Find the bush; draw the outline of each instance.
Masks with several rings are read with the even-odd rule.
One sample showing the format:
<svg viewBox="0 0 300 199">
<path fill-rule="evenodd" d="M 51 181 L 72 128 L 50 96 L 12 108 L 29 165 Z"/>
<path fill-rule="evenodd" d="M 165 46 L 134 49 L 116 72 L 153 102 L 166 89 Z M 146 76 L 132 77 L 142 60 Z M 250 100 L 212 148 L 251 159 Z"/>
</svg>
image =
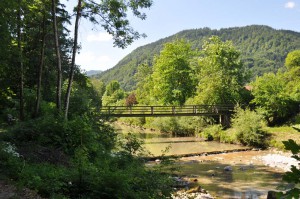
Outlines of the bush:
<svg viewBox="0 0 300 199">
<path fill-rule="evenodd" d="M 237 141 L 236 133 L 231 129 L 229 129 L 225 131 L 221 131 L 220 136 L 220 142 L 229 143 L 233 144 L 238 143 L 238 139 Z"/>
<path fill-rule="evenodd" d="M 23 159 L 21 158 L 14 145 L 10 143 L 6 142 L 1 142 L 0 145 L 0 175 L 5 174 L 6 176 L 7 177 L 11 179 L 17 179 L 20 171 L 22 170 L 23 166 Z M 5 176 L 0 176 L 0 177 L 4 177 Z"/>
<path fill-rule="evenodd" d="M 49 164 L 45 163 L 47 164 L 26 164 L 23 170 L 20 174 L 20 183 L 24 186 L 34 190 L 37 190 L 40 195 L 44 197 L 52 197 L 55 195 L 61 195 L 66 192 L 68 188 L 70 180 L 70 172 L 71 170 L 62 166 L 57 166 Z"/>
<path fill-rule="evenodd" d="M 13 135 L 13 140 L 16 140 L 17 144 L 23 145 L 23 143 L 34 142 L 45 147 L 50 147 L 59 148 L 69 155 L 73 155 L 76 147 L 83 145 L 87 147 L 91 151 L 97 151 L 99 147 L 103 150 L 111 150 L 114 146 L 115 138 L 115 134 L 112 128 L 106 125 L 99 121 L 95 122 L 87 117 L 83 116 L 79 117 L 79 116 L 73 118 L 67 121 L 59 117 L 48 115 L 40 118 L 20 123 L 15 126 L 11 131 Z"/>
<path fill-rule="evenodd" d="M 166 132 L 171 133 L 178 136 L 184 136 L 193 135 L 196 133 L 200 132 L 208 124 L 209 120 L 209 118 L 199 117 L 165 117 L 163 118 L 154 118 L 148 125 L 149 127 L 158 129 L 163 132 Z"/>
<path fill-rule="evenodd" d="M 0 172 L 14 179 L 18 179 L 21 185 L 36 190 L 41 196 L 53 198 L 131 198 L 135 199 L 144 198 L 165 198 L 169 197 L 172 190 L 170 179 L 167 174 L 162 174 L 161 170 L 154 168 L 146 168 L 143 160 L 136 156 L 142 151 L 141 144 L 135 137 L 129 136 L 123 144 L 119 153 L 111 153 L 111 150 L 114 146 L 115 142 L 114 131 L 100 120 L 96 122 L 84 117 L 74 117 L 68 121 L 61 120 L 52 116 L 48 116 L 37 119 L 17 124 L 12 131 L 12 141 L 17 139 L 16 144 L 17 148 L 4 145 L 0 145 Z M 19 151 L 26 152 L 23 159 L 13 154 L 18 154 L 18 149 L 23 149 Z M 48 161 L 53 155 L 63 155 L 54 157 L 56 161 Z M 28 147 L 24 150 L 24 146 Z M 35 156 L 34 159 L 30 156 Z"/>
<path fill-rule="evenodd" d="M 222 132 L 222 126 L 220 125 L 213 125 L 206 127 L 201 133 L 201 137 L 202 137 L 209 141 L 215 140 L 216 141 L 220 141 L 220 139 Z"/>
<path fill-rule="evenodd" d="M 232 120 L 232 126 L 236 133 L 237 138 L 242 144 L 252 146 L 261 147 L 265 147 L 266 143 L 265 141 L 267 134 L 262 129 L 264 122 L 263 116 L 254 111 L 247 109 L 244 110 L 240 108 L 236 108 L 236 112 Z"/>
</svg>

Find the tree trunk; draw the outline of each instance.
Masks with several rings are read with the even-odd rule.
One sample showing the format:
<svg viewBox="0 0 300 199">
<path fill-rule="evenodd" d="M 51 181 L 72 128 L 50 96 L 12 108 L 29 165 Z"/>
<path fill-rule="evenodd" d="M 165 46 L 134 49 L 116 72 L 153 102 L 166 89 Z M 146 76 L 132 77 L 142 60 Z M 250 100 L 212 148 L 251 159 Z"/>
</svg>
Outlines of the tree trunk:
<svg viewBox="0 0 300 199">
<path fill-rule="evenodd" d="M 42 38 L 41 45 L 40 60 L 38 70 L 37 87 L 37 92 L 36 103 L 35 110 L 33 116 L 34 118 L 38 116 L 39 112 L 41 97 L 41 90 L 42 76 L 42 72 L 44 63 L 45 45 L 45 39 L 46 35 L 45 31 L 46 25 L 46 19 L 45 12 L 43 17 L 42 32 Z"/>
<path fill-rule="evenodd" d="M 57 24 L 56 15 L 56 0 L 52 0 L 52 8 L 53 26 L 54 36 L 55 42 L 55 46 L 57 66 L 57 79 L 56 88 L 57 86 L 56 95 L 56 106 L 59 113 L 61 112 L 61 102 L 62 78 L 61 60 L 60 49 L 59 41 Z"/>
<path fill-rule="evenodd" d="M 65 101 L 65 117 L 66 121 L 68 119 L 69 103 L 71 91 L 74 74 L 75 66 L 75 59 L 77 51 L 78 33 L 79 22 L 81 15 L 81 7 L 82 2 L 83 1 L 79 0 L 78 1 L 76 16 L 74 32 L 74 41 L 73 48 L 71 65 L 69 73 L 69 78 L 67 91 Z"/>
<path fill-rule="evenodd" d="M 24 119 L 24 73 L 23 61 L 22 52 L 22 48 L 21 39 L 22 41 L 21 34 L 21 22 L 22 24 L 21 14 L 22 10 L 21 9 L 21 0 L 18 0 L 18 7 L 19 5 L 17 16 L 17 34 L 18 52 L 19 54 L 18 59 L 20 71 L 19 72 L 19 94 L 19 118 L 22 122 Z"/>
</svg>

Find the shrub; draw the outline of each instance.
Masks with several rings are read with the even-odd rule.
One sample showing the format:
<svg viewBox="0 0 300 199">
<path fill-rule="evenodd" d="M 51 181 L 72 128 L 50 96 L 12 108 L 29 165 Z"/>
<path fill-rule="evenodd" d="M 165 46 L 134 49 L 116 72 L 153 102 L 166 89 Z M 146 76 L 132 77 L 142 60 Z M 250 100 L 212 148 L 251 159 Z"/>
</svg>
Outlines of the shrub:
<svg viewBox="0 0 300 199">
<path fill-rule="evenodd" d="M 47 164 L 26 164 L 23 170 L 20 174 L 20 183 L 24 186 L 34 190 L 37 190 L 40 195 L 44 197 L 50 197 L 56 195 L 58 195 L 64 193 L 68 188 L 70 180 L 70 169 L 61 166 L 57 166 L 49 164 L 45 163 Z"/>
<path fill-rule="evenodd" d="M 229 129 L 225 131 L 221 131 L 220 136 L 220 142 L 228 143 L 235 144 L 233 143 L 238 143 L 237 136 L 236 138 L 236 133 L 233 131 L 235 130 Z"/>
<path fill-rule="evenodd" d="M 0 175 L 3 174 L 7 175 L 5 176 L 14 179 L 18 178 L 18 175 L 21 170 L 22 170 L 23 166 L 23 160 L 20 156 L 18 152 L 16 150 L 15 146 L 10 143 L 6 142 L 1 142 L 0 145 Z"/>
<path fill-rule="evenodd" d="M 220 125 L 212 125 L 210 126 L 209 126 L 202 131 L 201 136 L 207 140 L 210 141 L 214 140 L 216 141 L 220 141 L 220 138 L 222 130 L 222 126 Z"/>
<path fill-rule="evenodd" d="M 265 139 L 267 135 L 262 129 L 264 121 L 263 116 L 254 111 L 247 109 L 244 110 L 240 108 L 236 108 L 236 112 L 232 120 L 232 126 L 236 132 L 237 139 L 243 144 L 246 145 L 259 147 L 263 147 L 266 145 L 265 140 Z"/>
</svg>

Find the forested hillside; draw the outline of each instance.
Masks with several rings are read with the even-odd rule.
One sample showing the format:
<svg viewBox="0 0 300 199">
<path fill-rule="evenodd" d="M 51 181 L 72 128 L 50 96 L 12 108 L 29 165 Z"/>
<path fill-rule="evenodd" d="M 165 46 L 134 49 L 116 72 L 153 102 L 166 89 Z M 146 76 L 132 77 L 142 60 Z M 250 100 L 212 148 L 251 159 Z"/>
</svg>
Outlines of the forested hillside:
<svg viewBox="0 0 300 199">
<path fill-rule="evenodd" d="M 252 77 L 259 76 L 267 72 L 276 71 L 284 65 L 284 60 L 288 52 L 292 51 L 296 49 L 300 49 L 300 33 L 286 30 L 277 30 L 267 26 L 257 25 L 250 26 L 230 28 L 226 28 L 218 30 L 213 30 L 209 28 L 194 29 L 190 30 L 185 30 L 171 36 L 138 48 L 136 49 L 125 57 L 114 67 L 100 74 L 96 77 L 107 83 L 113 80 L 116 80 L 120 82 L 122 88 L 126 90 L 134 90 L 136 83 L 133 76 L 136 72 L 138 64 L 145 63 L 152 65 L 154 55 L 158 55 L 162 48 L 164 43 L 169 42 L 177 38 L 183 38 L 191 42 L 194 48 L 201 49 L 204 40 L 213 35 L 219 36 L 223 41 L 232 40 L 233 44 L 241 53 L 241 59 L 246 66 L 251 71 Z"/>
</svg>

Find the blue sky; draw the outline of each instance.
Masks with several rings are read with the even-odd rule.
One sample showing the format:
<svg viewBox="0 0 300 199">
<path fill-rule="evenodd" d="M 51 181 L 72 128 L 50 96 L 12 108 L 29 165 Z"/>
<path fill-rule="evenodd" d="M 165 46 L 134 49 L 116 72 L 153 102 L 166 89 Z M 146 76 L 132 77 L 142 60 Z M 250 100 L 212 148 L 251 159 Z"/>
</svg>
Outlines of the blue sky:
<svg viewBox="0 0 300 199">
<path fill-rule="evenodd" d="M 285 29 L 300 32 L 300 0 L 295 0 L 291 1 L 287 0 L 153 0 L 153 5 L 150 9 L 146 9 L 147 19 L 144 21 L 130 17 L 129 19 L 133 28 L 142 33 L 145 33 L 148 37 L 139 39 L 126 49 L 120 49 L 113 46 L 113 42 L 110 36 L 101 29 L 101 27 L 96 27 L 84 20 L 81 21 L 79 32 L 79 41 L 82 46 L 80 53 L 77 57 L 76 63 L 80 65 L 83 70 L 106 70 L 114 66 L 124 57 L 136 48 L 143 45 L 150 43 L 174 34 L 182 30 L 208 27 L 212 29 L 216 29 L 232 27 L 237 27 L 256 24 L 257 25 L 267 25 L 276 29 Z M 70 0 L 66 5 L 70 7 L 71 2 L 75 3 L 75 0 Z"/>
</svg>

